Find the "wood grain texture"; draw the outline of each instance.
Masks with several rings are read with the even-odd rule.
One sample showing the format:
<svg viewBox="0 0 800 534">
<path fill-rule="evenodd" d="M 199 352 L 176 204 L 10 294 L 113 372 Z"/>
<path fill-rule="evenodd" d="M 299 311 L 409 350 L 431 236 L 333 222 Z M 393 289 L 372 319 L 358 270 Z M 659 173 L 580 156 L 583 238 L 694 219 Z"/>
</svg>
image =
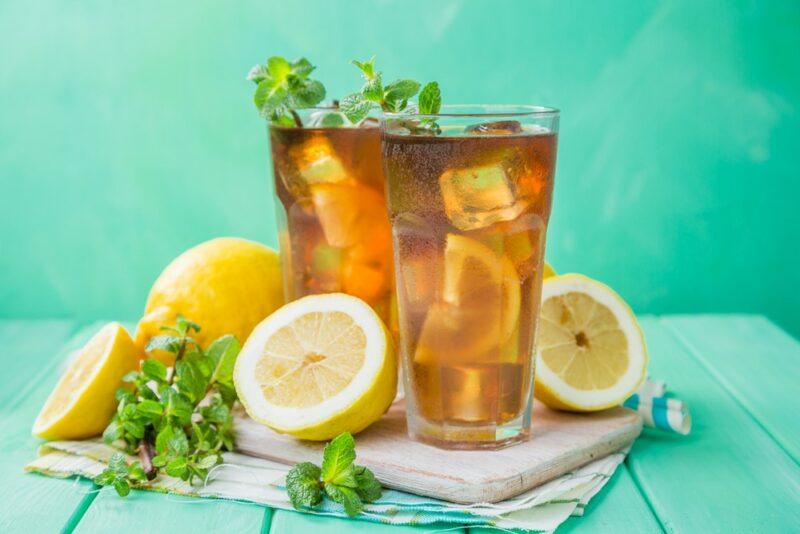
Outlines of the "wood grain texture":
<svg viewBox="0 0 800 534">
<path fill-rule="evenodd" d="M 666 530 L 682 532 L 786 532 L 795 530 L 800 523 L 800 469 L 771 437 L 730 395 L 659 319 L 649 317 L 640 319 L 649 346 L 651 374 L 668 382 L 673 393 L 690 403 L 694 425 L 690 436 L 679 436 L 646 430 L 636 442 L 627 460 L 632 475 Z M 715 332 L 706 331 L 707 336 L 728 335 L 728 328 Z M 796 379 L 787 374 L 787 383 L 796 388 Z"/>
<path fill-rule="evenodd" d="M 445 531 L 449 534 L 457 534 L 466 532 L 466 530 L 450 525 L 423 525 L 417 526 L 395 525 L 388 525 L 365 521 L 360 521 L 334 517 L 318 516 L 287 511 L 278 510 L 274 512 L 270 533 L 275 534 L 307 534 L 315 532 L 321 534 L 349 534 L 353 533 L 386 534 L 419 534 Z"/>
<path fill-rule="evenodd" d="M 204 532 L 261 533 L 262 522 L 269 519 L 270 510 L 253 504 L 211 499 L 202 499 L 135 490 L 125 499 L 119 498 L 112 488 L 103 488 L 77 525 L 75 532 L 80 533 L 114 532 L 114 534 L 140 534 L 150 532 L 163 532 L 173 534 L 199 534 Z"/>
<path fill-rule="evenodd" d="M 792 457 L 796 462 L 800 463 L 800 419 L 795 408 L 800 405 L 797 395 L 800 378 L 800 343 L 762 316 L 737 316 L 668 316 L 662 320 L 683 343 L 691 353 L 738 402 L 747 410 Z"/>
<path fill-rule="evenodd" d="M 406 433 L 404 407 L 400 404 L 394 405 L 385 416 L 358 436 L 358 462 L 372 469 L 378 479 L 387 487 L 460 503 L 496 502 L 513 496 L 631 443 L 641 431 L 641 420 L 635 412 L 621 408 L 590 415 L 567 414 L 549 410 L 537 402 L 534 407 L 532 439 L 528 442 L 497 451 L 445 451 L 411 440 Z M 241 452 L 290 464 L 302 461 L 318 461 L 324 444 L 298 441 L 288 436 L 280 435 L 246 417 L 238 417 L 237 422 L 237 447 Z"/>
<path fill-rule="evenodd" d="M 0 344 L 3 348 L 5 362 L 14 367 L 14 372 L 0 373 L 0 389 L 7 397 L 0 407 L 0 495 L 0 532 L 57 532 L 65 525 L 84 498 L 84 493 L 92 487 L 91 483 L 74 484 L 71 480 L 55 480 L 23 472 L 23 466 L 36 456 L 36 448 L 41 441 L 31 436 L 31 429 L 34 419 L 56 381 L 58 364 L 85 339 L 83 330 L 64 346 L 75 327 L 74 323 L 67 321 L 31 321 L 10 323 L 3 320 L 0 324 Z"/>
</svg>

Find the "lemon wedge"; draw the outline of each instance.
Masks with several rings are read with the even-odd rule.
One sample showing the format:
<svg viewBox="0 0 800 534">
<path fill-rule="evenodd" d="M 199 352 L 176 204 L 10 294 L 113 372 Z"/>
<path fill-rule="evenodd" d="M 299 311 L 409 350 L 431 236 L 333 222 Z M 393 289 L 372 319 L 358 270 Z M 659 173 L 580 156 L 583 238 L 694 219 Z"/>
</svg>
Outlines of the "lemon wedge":
<svg viewBox="0 0 800 534">
<path fill-rule="evenodd" d="M 137 369 L 142 355 L 125 329 L 119 323 L 108 323 L 81 348 L 45 403 L 34 424 L 32 432 L 36 436 L 47 439 L 81 439 L 100 434 L 108 424 L 117 406 L 115 391 L 123 385 L 122 377 L 129 372 Z"/>
<path fill-rule="evenodd" d="M 441 302 L 433 304 L 426 315 L 415 354 L 415 362 L 420 363 L 440 363 L 452 360 L 461 363 L 479 363 L 484 357 L 494 361 L 498 350 L 515 332 L 519 318 L 521 293 L 519 276 L 513 264 L 506 256 L 498 255 L 489 247 L 477 240 L 459 234 L 448 234 L 444 254 L 444 276 Z"/>
<path fill-rule="evenodd" d="M 358 298 L 339 293 L 306 296 L 284 306 L 257 325 L 239 354 L 234 373 L 234 380 L 240 400 L 251 418 L 279 432 L 310 440 L 328 440 L 343 432 L 359 432 L 378 419 L 389 407 L 396 393 L 397 364 L 390 337 L 384 325 L 371 307 Z"/>
<path fill-rule="evenodd" d="M 633 313 L 621 297 L 606 285 L 581 275 L 568 274 L 546 278 L 543 283 L 537 360 L 535 375 L 535 396 L 550 407 L 575 411 L 596 411 L 619 405 L 639 387 L 645 377 L 648 358 L 644 338 Z"/>
</svg>

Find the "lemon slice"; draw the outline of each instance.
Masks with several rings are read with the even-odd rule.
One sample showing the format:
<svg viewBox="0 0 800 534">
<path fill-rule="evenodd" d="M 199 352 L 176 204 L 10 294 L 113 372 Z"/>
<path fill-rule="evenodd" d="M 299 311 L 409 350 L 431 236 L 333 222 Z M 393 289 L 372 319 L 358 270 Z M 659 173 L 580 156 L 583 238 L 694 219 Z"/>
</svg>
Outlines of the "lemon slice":
<svg viewBox="0 0 800 534">
<path fill-rule="evenodd" d="M 142 355 L 125 329 L 119 323 L 109 323 L 93 336 L 80 350 L 46 401 L 33 426 L 33 434 L 46 439 L 81 439 L 100 434 L 108 424 L 117 406 L 115 391 L 123 385 L 122 378 L 126 373 L 137 369 Z"/>
<path fill-rule="evenodd" d="M 520 281 L 513 263 L 505 256 L 496 254 L 492 249 L 477 240 L 459 234 L 448 234 L 444 254 L 444 275 L 441 301 L 431 306 L 424 322 L 415 354 L 415 362 L 420 363 L 442 363 L 450 361 L 464 364 L 496 359 L 501 346 L 512 336 L 516 329 L 520 310 Z"/>
<path fill-rule="evenodd" d="M 544 262 L 543 273 L 543 278 L 549 278 L 557 275 L 556 271 L 555 271 L 551 265 L 546 262 Z"/>
<path fill-rule="evenodd" d="M 577 411 L 595 411 L 619 405 L 637 389 L 644 379 L 648 359 L 643 335 L 632 311 L 619 295 L 605 285 L 581 275 L 569 274 L 547 278 L 543 284 L 537 360 L 534 391 L 537 398 L 551 407 Z"/>
<path fill-rule="evenodd" d="M 359 432 L 378 419 L 388 408 L 396 393 L 397 363 L 387 330 L 372 308 L 360 299 L 340 293 L 307 296 L 280 308 L 256 327 L 239 354 L 234 373 L 234 379 L 240 400 L 251 417 L 279 432 L 310 440 L 328 440 L 343 432 Z"/>
</svg>

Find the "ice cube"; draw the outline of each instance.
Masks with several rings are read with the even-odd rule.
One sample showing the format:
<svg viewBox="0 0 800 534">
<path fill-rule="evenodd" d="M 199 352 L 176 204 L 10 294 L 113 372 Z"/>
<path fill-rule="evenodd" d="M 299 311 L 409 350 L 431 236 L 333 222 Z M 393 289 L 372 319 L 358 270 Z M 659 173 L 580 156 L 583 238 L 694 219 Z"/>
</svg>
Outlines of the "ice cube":
<svg viewBox="0 0 800 534">
<path fill-rule="evenodd" d="M 440 176 L 439 183 L 446 214 L 454 226 L 461 230 L 468 231 L 487 227 L 497 222 L 511 220 L 520 215 L 526 208 L 526 201 L 517 199 L 517 189 L 511 175 L 513 162 L 502 159 L 498 162 L 473 167 L 449 169 Z"/>
<path fill-rule="evenodd" d="M 522 132 L 522 126 L 518 121 L 510 120 L 503 121 L 499 121 L 483 123 L 472 125 L 465 128 L 465 133 L 473 135 L 510 135 Z"/>
<path fill-rule="evenodd" d="M 343 166 L 341 160 L 337 157 L 329 140 L 325 137 L 314 137 L 301 145 L 292 148 L 291 153 L 300 175 L 308 185 L 327 183 L 339 183 L 351 181 Z"/>
</svg>

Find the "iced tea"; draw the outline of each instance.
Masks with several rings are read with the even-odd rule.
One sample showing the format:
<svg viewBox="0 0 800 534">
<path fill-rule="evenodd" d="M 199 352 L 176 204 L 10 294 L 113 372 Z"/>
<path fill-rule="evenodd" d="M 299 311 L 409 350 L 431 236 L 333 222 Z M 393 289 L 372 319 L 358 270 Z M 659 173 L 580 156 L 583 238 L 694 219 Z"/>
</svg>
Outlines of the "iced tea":
<svg viewBox="0 0 800 534">
<path fill-rule="evenodd" d="M 271 126 L 270 131 L 276 193 L 279 200 L 280 242 L 286 300 L 293 300 L 309 294 L 343 292 L 363 299 L 373 307 L 387 324 L 391 323 L 391 304 L 393 285 L 391 235 L 384 195 L 384 182 L 380 158 L 380 131 L 375 122 L 361 127 L 297 127 Z"/>
<path fill-rule="evenodd" d="M 524 108 L 521 114 L 438 116 L 442 133 L 425 136 L 390 118 L 383 121 L 382 146 L 395 251 L 401 351 L 404 361 L 409 432 L 416 438 L 451 448 L 495 448 L 526 439 L 529 431 L 535 341 L 539 309 L 546 227 L 550 212 L 556 154 L 557 116 L 556 111 Z"/>
</svg>

